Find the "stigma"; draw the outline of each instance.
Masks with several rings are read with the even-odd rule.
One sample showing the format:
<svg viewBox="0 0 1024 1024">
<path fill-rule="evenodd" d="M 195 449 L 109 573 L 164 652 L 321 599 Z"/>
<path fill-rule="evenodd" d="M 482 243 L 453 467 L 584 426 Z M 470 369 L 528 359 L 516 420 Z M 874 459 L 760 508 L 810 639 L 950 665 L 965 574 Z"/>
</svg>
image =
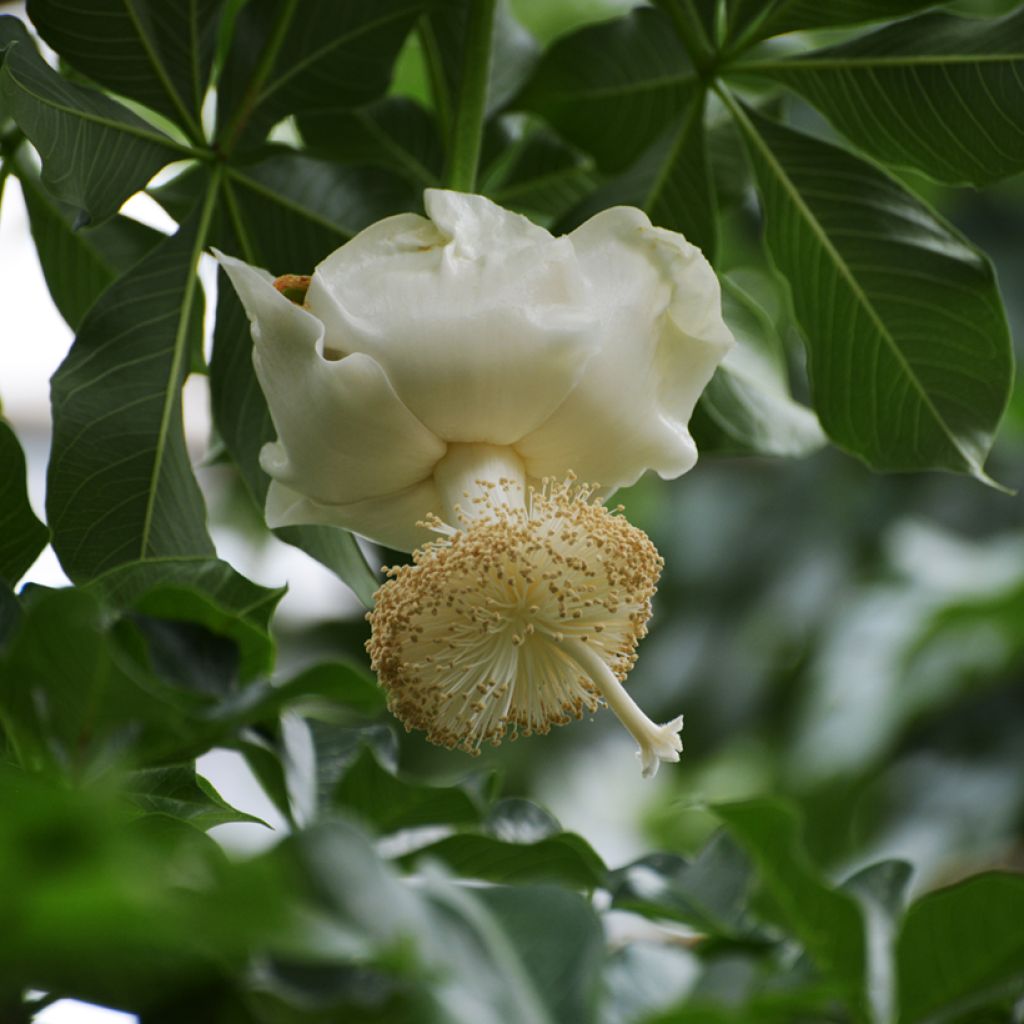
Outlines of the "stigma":
<svg viewBox="0 0 1024 1024">
<path fill-rule="evenodd" d="M 412 564 L 390 568 L 368 617 L 373 632 L 366 646 L 392 711 L 408 730 L 422 730 L 432 743 L 478 755 L 482 745 L 546 732 L 608 705 L 636 740 L 644 777 L 653 776 L 661 762 L 680 760 L 682 717 L 660 726 L 652 722 L 622 686 L 637 657 L 637 644 L 644 637 L 663 560 L 645 533 L 596 500 L 597 487 L 578 484 L 572 476 L 563 482 L 545 480 L 539 488 L 524 487 L 518 478 L 476 479 L 463 504 L 453 506 L 454 524 L 432 517 L 427 524 L 437 537 L 414 552 Z"/>
</svg>

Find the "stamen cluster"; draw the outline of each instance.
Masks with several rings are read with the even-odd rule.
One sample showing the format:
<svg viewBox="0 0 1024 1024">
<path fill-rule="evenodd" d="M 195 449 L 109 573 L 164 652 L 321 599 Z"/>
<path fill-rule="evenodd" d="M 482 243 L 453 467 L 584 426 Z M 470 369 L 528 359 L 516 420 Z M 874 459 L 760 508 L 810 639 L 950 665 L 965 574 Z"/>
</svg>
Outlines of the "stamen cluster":
<svg viewBox="0 0 1024 1024">
<path fill-rule="evenodd" d="M 644 636 L 663 560 L 646 534 L 594 500 L 596 488 L 578 484 L 571 478 L 561 484 L 548 480 L 524 497 L 510 481 L 478 482 L 480 496 L 469 502 L 471 515 L 460 509 L 458 529 L 433 519 L 428 523 L 440 536 L 413 553 L 413 564 L 390 568 L 369 615 L 373 635 L 367 644 L 373 667 L 388 692 L 389 708 L 410 729 L 422 729 L 432 743 L 476 754 L 484 741 L 497 745 L 504 737 L 542 733 L 598 708 L 603 695 L 570 651 L 582 643 L 622 682 L 636 661 L 636 644 Z"/>
</svg>

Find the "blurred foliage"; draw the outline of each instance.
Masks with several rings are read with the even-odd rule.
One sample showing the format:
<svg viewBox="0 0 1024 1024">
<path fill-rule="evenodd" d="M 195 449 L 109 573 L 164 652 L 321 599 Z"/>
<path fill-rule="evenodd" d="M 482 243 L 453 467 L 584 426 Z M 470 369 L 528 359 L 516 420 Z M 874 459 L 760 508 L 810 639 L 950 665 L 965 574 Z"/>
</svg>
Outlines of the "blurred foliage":
<svg viewBox="0 0 1024 1024">
<path fill-rule="evenodd" d="M 45 527 L 30 510 L 17 432 L 0 425 L 0 1021 L 28 1021 L 45 1001 L 72 995 L 163 1021 L 736 1023 L 1024 1021 L 1024 538 L 1019 499 L 977 481 L 1024 489 L 1024 393 L 1018 385 L 983 469 L 1011 384 L 1011 359 L 997 279 L 1017 338 L 1024 336 L 1023 11 L 1013 0 L 804 2 L 732 0 L 514 0 L 500 6 L 481 104 L 479 190 L 559 231 L 614 203 L 632 203 L 700 242 L 722 275 L 727 315 L 741 343 L 701 402 L 692 425 L 705 459 L 683 482 L 644 479 L 620 498 L 667 558 L 652 630 L 630 682 L 640 702 L 662 718 L 687 710 L 685 761 L 650 785 L 622 779 L 628 746 L 607 715 L 467 760 L 397 731 L 365 666 L 362 620 L 283 625 L 272 617 L 282 591 L 256 586 L 214 555 L 181 428 L 180 386 L 189 373 L 209 373 L 217 445 L 234 492 L 211 497 L 211 514 L 253 526 L 267 487 L 256 456 L 273 429 L 251 370 L 245 321 L 234 295 L 221 290 L 210 367 L 202 356 L 197 256 L 212 243 L 278 272 L 305 270 L 376 218 L 418 206 L 421 188 L 448 181 L 459 102 L 480 56 L 462 46 L 473 0 L 147 2 L 29 0 L 29 22 L 63 62 L 51 68 L 20 19 L 0 18 L 0 176 L 20 180 L 47 286 L 78 339 L 54 381 L 54 436 Z M 231 859 L 205 832 L 225 823 L 267 826 L 225 801 L 194 763 L 215 746 L 240 753 L 287 825 L 265 853 Z M 338 529 L 280 531 L 370 600 L 375 580 L 353 538 Z M 182 227 L 168 240 L 116 212 L 160 167 L 183 158 L 183 170 L 151 192 Z M 75 588 L 16 587 L 49 535 Z M 955 469 L 965 474 L 874 475 L 866 469 Z M 892 389 L 918 394 L 913 431 Z"/>
</svg>

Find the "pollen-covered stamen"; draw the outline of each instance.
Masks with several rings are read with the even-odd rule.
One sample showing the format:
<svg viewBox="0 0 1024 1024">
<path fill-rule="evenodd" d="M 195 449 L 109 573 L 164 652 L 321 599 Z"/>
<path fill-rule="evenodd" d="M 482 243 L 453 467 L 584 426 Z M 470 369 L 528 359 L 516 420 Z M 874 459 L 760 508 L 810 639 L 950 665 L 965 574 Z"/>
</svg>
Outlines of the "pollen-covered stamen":
<svg viewBox="0 0 1024 1024">
<path fill-rule="evenodd" d="M 498 743 L 507 735 L 542 733 L 607 703 L 640 744 L 645 776 L 652 774 L 660 760 L 679 760 L 681 720 L 659 728 L 644 715 L 620 685 L 636 660 L 636 644 L 645 634 L 653 595 L 663 562 L 647 535 L 593 500 L 597 488 L 550 481 L 523 496 L 519 482 L 505 478 L 498 483 L 476 480 L 469 511 L 458 510 L 458 529 L 431 521 L 440 538 L 415 551 L 412 565 L 393 568 L 377 594 L 368 649 L 393 711 L 409 728 L 423 729 L 432 742 L 478 754 L 482 742 Z"/>
</svg>

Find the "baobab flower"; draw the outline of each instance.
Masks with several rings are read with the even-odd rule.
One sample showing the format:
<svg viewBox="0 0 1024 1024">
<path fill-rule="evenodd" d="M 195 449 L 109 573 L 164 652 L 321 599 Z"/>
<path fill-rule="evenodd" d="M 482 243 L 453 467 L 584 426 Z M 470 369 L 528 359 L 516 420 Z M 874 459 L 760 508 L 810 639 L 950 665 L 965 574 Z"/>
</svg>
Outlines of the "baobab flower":
<svg viewBox="0 0 1024 1024">
<path fill-rule="evenodd" d="M 367 228 L 315 268 L 300 306 L 281 292 L 297 284 L 292 275 L 276 289 L 271 275 L 224 255 L 220 258 L 252 321 L 255 366 L 279 438 L 263 450 L 261 464 L 272 479 L 265 510 L 269 524 L 333 523 L 398 549 L 416 550 L 413 565 L 394 570 L 376 597 L 370 653 L 395 715 L 439 743 L 472 751 L 508 732 L 542 732 L 607 702 L 638 741 L 646 775 L 662 760 L 679 760 L 681 719 L 655 727 L 621 687 L 643 635 L 662 561 L 645 535 L 599 502 L 652 468 L 667 479 L 691 469 L 697 454 L 687 426 L 694 404 L 733 340 L 722 319 L 718 280 L 700 252 L 678 234 L 653 227 L 642 211 L 621 206 L 601 213 L 560 238 L 479 196 L 429 189 L 425 194 L 426 217 L 399 214 Z"/>
</svg>

